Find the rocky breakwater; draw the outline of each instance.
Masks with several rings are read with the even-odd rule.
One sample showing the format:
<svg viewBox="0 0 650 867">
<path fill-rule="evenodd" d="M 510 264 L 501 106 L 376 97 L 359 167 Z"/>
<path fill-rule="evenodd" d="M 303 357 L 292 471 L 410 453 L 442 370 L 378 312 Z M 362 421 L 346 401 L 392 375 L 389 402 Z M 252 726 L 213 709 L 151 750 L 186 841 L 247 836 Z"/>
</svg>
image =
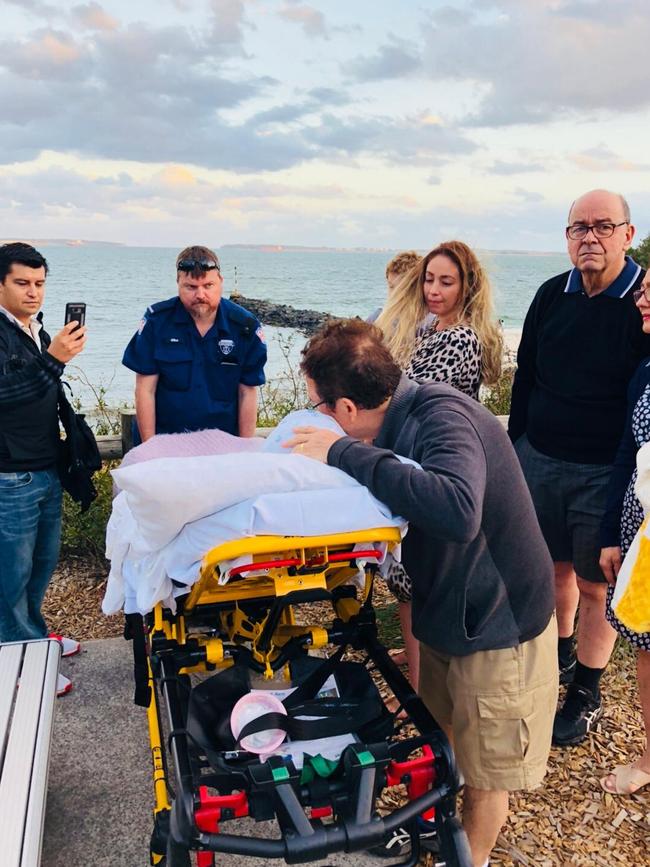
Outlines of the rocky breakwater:
<svg viewBox="0 0 650 867">
<path fill-rule="evenodd" d="M 269 301 L 246 297 L 238 293 L 232 292 L 230 299 L 255 315 L 263 325 L 285 327 L 295 329 L 306 335 L 310 335 L 314 333 L 329 319 L 335 318 L 326 313 L 316 311 L 297 309 L 288 305 L 274 303 Z"/>
</svg>

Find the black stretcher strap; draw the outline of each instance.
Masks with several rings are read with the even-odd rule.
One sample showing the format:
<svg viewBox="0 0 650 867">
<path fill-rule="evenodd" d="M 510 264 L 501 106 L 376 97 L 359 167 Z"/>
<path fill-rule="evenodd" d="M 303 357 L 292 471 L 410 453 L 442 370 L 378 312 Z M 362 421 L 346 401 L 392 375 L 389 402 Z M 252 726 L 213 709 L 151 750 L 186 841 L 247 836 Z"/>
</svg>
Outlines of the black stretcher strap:
<svg viewBox="0 0 650 867">
<path fill-rule="evenodd" d="M 149 708 L 151 700 L 151 689 L 149 683 L 149 672 L 144 621 L 139 613 L 125 615 L 125 626 L 124 635 L 125 639 L 133 641 L 134 674 L 135 687 L 134 700 L 135 705 Z"/>
</svg>

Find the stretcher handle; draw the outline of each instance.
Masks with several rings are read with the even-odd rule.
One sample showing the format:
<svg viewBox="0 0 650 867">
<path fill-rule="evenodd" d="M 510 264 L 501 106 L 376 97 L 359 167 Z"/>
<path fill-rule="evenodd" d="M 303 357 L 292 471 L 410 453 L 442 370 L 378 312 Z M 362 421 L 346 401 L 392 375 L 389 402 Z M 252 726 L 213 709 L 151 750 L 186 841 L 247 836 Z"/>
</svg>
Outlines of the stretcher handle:
<svg viewBox="0 0 650 867">
<path fill-rule="evenodd" d="M 275 560 L 255 562 L 234 567 L 227 572 L 231 577 L 235 577 L 247 572 L 254 570 L 289 567 L 302 565 L 302 560 L 298 558 L 288 558 Z M 336 562 L 349 561 L 361 558 L 366 559 L 380 559 L 382 552 L 375 549 L 350 552 L 334 552 L 329 554 L 321 562 L 321 566 L 328 562 Z"/>
</svg>

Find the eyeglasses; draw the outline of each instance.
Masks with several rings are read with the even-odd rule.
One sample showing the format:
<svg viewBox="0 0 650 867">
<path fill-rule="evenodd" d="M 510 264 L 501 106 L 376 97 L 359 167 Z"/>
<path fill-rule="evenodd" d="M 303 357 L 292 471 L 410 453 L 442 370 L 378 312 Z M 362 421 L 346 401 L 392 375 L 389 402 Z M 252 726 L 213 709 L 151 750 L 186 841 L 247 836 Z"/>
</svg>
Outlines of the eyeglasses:
<svg viewBox="0 0 650 867">
<path fill-rule="evenodd" d="M 614 233 L 615 229 L 621 226 L 629 224 L 629 221 L 624 221 L 617 224 L 609 222 L 601 222 L 591 225 L 578 223 L 567 227 L 566 232 L 567 237 L 573 240 L 582 240 L 586 238 L 590 230 L 594 233 L 595 237 L 603 239 L 611 237 Z"/>
<path fill-rule="evenodd" d="M 315 410 L 323 404 L 327 403 L 328 402 L 324 399 L 316 403 L 310 403 L 309 405 L 309 409 L 314 410 Z"/>
<path fill-rule="evenodd" d="M 177 271 L 192 272 L 195 270 L 201 270 L 205 271 L 215 269 L 220 273 L 220 269 L 219 264 L 211 260 L 203 259 L 181 259 L 177 264 Z"/>
<path fill-rule="evenodd" d="M 632 294 L 633 296 L 634 302 L 638 304 L 642 297 L 643 297 L 646 302 L 650 304 L 650 295 L 648 294 L 650 291 L 650 286 L 642 286 L 641 288 L 633 290 Z"/>
</svg>

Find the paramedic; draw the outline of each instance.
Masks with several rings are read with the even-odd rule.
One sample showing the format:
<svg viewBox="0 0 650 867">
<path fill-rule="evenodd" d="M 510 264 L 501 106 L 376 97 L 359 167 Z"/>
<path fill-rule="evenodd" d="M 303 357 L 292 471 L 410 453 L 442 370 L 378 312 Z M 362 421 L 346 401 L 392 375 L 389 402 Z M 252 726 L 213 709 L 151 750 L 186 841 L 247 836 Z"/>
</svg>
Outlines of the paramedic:
<svg viewBox="0 0 650 867">
<path fill-rule="evenodd" d="M 500 422 L 479 403 L 444 383 L 415 384 L 404 377 L 383 343 L 380 330 L 357 319 L 329 323 L 306 344 L 301 364 L 311 402 L 338 422 L 347 435 L 309 427 L 297 428 L 285 447 L 348 472 L 411 525 L 403 543 L 403 563 L 413 582 L 413 631 L 421 647 L 420 694 L 439 724 L 452 736 L 459 766 L 465 779 L 463 821 L 476 867 L 483 867 L 508 815 L 508 791 L 532 789 L 541 783 L 546 770 L 558 690 L 557 645 L 552 564 L 517 457 Z M 413 459 L 420 467 L 400 462 L 396 454 Z"/>
<path fill-rule="evenodd" d="M 176 263 L 178 295 L 150 306 L 124 353 L 122 363 L 136 373 L 135 400 L 138 441 L 146 441 L 157 433 L 175 433 L 215 428 L 240 436 L 251 437 L 255 433 L 257 409 L 257 387 L 265 383 L 264 370 L 267 354 L 262 330 L 256 318 L 246 310 L 222 296 L 223 282 L 217 255 L 207 247 L 193 246 L 185 249 L 178 255 Z"/>
</svg>

